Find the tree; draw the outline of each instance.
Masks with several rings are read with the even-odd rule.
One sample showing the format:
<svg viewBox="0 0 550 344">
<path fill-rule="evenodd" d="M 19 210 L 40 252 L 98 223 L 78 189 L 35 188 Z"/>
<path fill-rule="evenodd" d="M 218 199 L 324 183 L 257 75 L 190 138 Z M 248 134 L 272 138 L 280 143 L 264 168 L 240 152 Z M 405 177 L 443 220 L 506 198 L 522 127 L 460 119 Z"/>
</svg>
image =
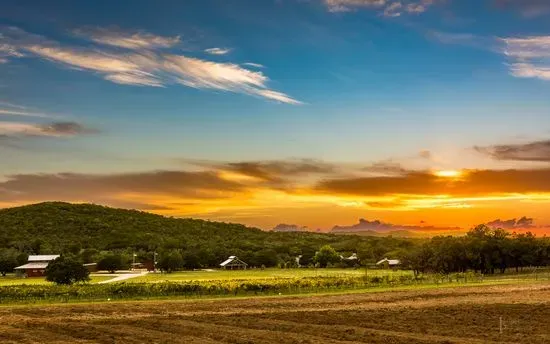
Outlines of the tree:
<svg viewBox="0 0 550 344">
<path fill-rule="evenodd" d="M 277 254 L 277 252 L 272 249 L 264 249 L 259 251 L 254 255 L 254 259 L 253 261 L 255 266 L 276 267 L 279 261 Z"/>
<path fill-rule="evenodd" d="M 161 254 L 159 261 L 157 265 L 161 270 L 170 273 L 177 270 L 181 269 L 184 265 L 184 261 L 182 256 L 180 252 L 174 250 L 170 251 Z"/>
<path fill-rule="evenodd" d="M 18 262 L 18 257 L 19 253 L 17 250 L 13 249 L 3 249 L 5 250 L 0 250 L 0 272 L 4 277 L 8 272 L 12 272 L 15 267 L 19 265 Z"/>
<path fill-rule="evenodd" d="M 109 253 L 99 260 L 97 266 L 99 270 L 106 270 L 110 272 L 110 273 L 114 273 L 115 271 L 123 269 L 124 267 L 122 256 L 118 254 Z"/>
<path fill-rule="evenodd" d="M 61 284 L 68 285 L 79 282 L 84 282 L 89 280 L 89 271 L 79 261 L 62 256 L 49 263 L 45 271 L 46 280 L 53 282 L 57 284 Z"/>
<path fill-rule="evenodd" d="M 341 258 L 340 257 L 334 248 L 329 245 L 325 245 L 315 254 L 314 259 L 315 263 L 320 264 L 318 265 L 322 268 L 326 268 L 328 264 L 333 264 L 339 262 Z"/>
</svg>

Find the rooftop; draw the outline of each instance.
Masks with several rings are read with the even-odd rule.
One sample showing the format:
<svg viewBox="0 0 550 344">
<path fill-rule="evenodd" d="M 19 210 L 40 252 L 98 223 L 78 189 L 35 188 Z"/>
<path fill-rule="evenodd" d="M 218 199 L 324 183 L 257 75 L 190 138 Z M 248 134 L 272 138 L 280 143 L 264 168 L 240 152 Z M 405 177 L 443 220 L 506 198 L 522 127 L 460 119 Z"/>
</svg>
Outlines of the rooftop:
<svg viewBox="0 0 550 344">
<path fill-rule="evenodd" d="M 48 262 L 54 260 L 59 257 L 61 256 L 59 255 L 30 255 L 28 258 L 28 262 Z"/>
<path fill-rule="evenodd" d="M 15 268 L 15 270 L 35 269 L 45 269 L 48 265 L 50 263 L 46 262 L 36 262 L 32 263 L 28 263 L 26 264 Z"/>
<path fill-rule="evenodd" d="M 398 265 L 400 264 L 400 260 L 396 259 L 389 259 L 385 258 L 376 263 L 376 265 L 378 265 L 382 264 L 386 262 L 390 265 Z"/>
</svg>

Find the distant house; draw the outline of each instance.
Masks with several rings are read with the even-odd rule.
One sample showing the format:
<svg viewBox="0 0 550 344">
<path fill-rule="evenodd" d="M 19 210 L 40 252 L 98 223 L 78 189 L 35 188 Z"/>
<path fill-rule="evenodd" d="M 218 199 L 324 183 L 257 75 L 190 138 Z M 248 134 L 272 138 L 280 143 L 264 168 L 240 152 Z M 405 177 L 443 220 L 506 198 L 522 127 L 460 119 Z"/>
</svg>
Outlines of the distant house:
<svg viewBox="0 0 550 344">
<path fill-rule="evenodd" d="M 224 269 L 235 270 L 243 270 L 247 268 L 248 264 L 234 256 L 230 256 L 229 258 L 220 264 L 220 267 Z"/>
<path fill-rule="evenodd" d="M 401 263 L 400 260 L 396 259 L 392 259 L 384 258 L 376 263 L 377 266 L 379 266 L 387 268 L 394 268 L 398 267 Z"/>
<path fill-rule="evenodd" d="M 296 257 L 295 258 L 295 262 L 297 267 L 301 267 L 300 261 L 303 256 L 304 255 L 300 255 Z"/>
<path fill-rule="evenodd" d="M 345 257 L 341 255 L 340 256 L 342 260 L 351 261 L 358 261 L 358 257 L 356 253 L 354 253 L 349 256 L 350 257 Z"/>
<path fill-rule="evenodd" d="M 18 274 L 23 274 L 29 277 L 41 277 L 45 275 L 45 270 L 49 263 L 54 260 L 61 256 L 59 255 L 32 255 L 28 257 L 28 263 L 24 265 L 14 268 Z"/>
</svg>

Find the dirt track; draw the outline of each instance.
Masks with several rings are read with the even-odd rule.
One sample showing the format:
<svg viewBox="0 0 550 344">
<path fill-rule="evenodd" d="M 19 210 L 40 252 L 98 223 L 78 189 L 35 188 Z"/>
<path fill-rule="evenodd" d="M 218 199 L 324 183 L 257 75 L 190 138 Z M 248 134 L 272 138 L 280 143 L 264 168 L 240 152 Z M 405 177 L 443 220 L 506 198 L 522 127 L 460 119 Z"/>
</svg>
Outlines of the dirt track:
<svg viewBox="0 0 550 344">
<path fill-rule="evenodd" d="M 320 296 L 217 300 L 213 301 L 172 301 L 138 302 L 0 308 L 0 343 L 272 343 L 510 343 L 550 343 L 550 283 L 527 286 L 470 287 L 466 288 Z M 500 331 L 500 316 L 503 321 L 502 335 Z"/>
</svg>

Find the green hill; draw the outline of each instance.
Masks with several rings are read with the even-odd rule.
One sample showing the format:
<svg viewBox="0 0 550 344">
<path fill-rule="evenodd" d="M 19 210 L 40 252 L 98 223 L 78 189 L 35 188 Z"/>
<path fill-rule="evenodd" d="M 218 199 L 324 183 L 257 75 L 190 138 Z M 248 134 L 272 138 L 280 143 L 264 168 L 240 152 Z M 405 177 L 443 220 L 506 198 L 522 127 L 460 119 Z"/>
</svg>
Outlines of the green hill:
<svg viewBox="0 0 550 344">
<path fill-rule="evenodd" d="M 85 249 L 97 251 L 134 251 L 147 252 L 169 250 L 179 250 L 183 252 L 194 252 L 200 257 L 202 266 L 212 266 L 232 254 L 246 259 L 263 251 L 266 256 L 276 256 L 285 261 L 300 254 L 310 256 L 323 245 L 329 244 L 342 252 L 364 252 L 363 256 L 373 260 L 392 250 L 410 247 L 412 243 L 405 239 L 350 236 L 316 233 L 284 233 L 268 232 L 238 224 L 225 223 L 191 219 L 165 217 L 144 212 L 106 207 L 88 204 L 73 204 L 57 202 L 49 202 L 0 210 L 0 249 L 11 248 L 31 254 L 62 253 L 70 252 L 77 253 Z"/>
</svg>

